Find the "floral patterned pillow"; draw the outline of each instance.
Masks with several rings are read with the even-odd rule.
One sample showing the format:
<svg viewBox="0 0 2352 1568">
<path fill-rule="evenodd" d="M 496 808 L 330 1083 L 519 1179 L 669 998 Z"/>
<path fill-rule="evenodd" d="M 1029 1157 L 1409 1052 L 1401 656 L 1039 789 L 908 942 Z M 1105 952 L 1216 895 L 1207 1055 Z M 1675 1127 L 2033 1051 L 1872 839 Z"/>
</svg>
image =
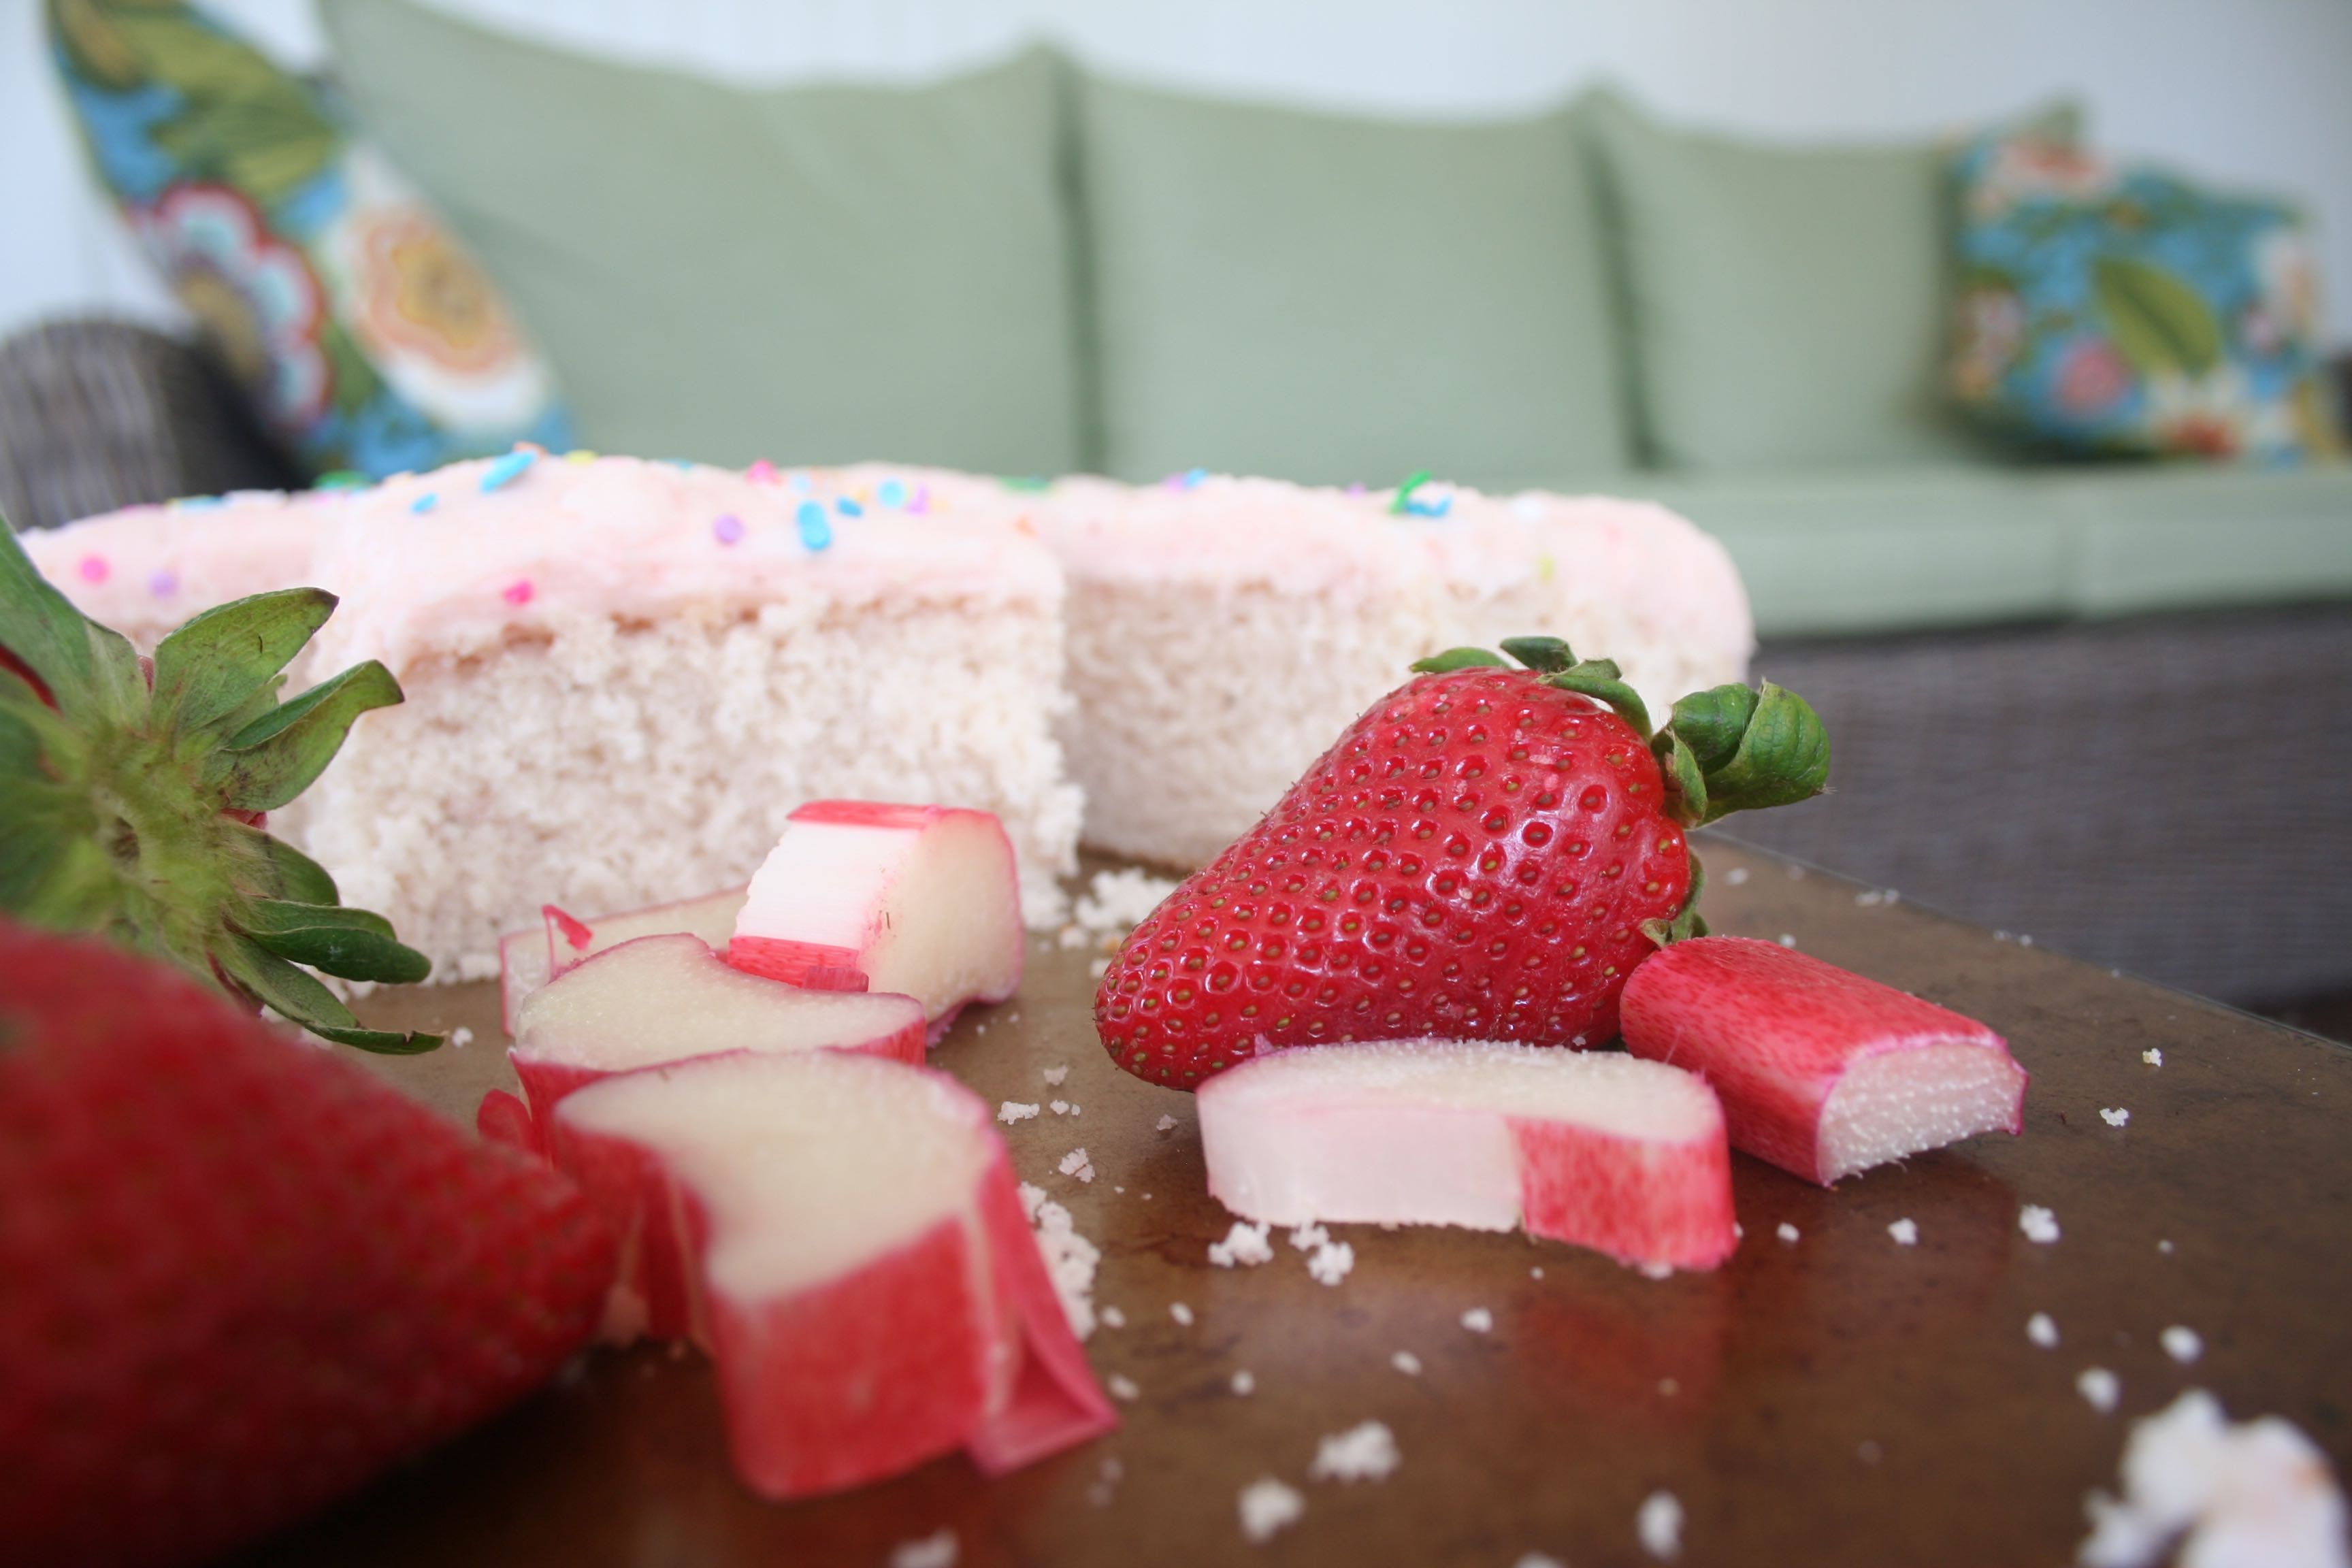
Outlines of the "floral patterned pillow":
<svg viewBox="0 0 2352 1568">
<path fill-rule="evenodd" d="M 1963 407 L 1989 425 L 2040 446 L 2084 455 L 2197 457 L 2279 463 L 2336 449 L 2319 335 L 2315 263 L 2300 215 L 2279 203 L 2212 194 L 2158 170 L 2121 167 L 2071 146 L 2028 135 L 1988 138 L 1958 158 L 1958 289 L 1948 385 Z"/>
<path fill-rule="evenodd" d="M 250 391 L 267 422 L 314 471 L 351 469 L 374 477 L 505 449 L 520 438 L 560 448 L 570 444 L 569 418 L 547 368 L 489 279 L 446 228 L 373 150 L 347 133 L 314 87 L 290 75 L 184 0 L 47 0 L 54 54 L 95 165 L 144 247 Z"/>
</svg>

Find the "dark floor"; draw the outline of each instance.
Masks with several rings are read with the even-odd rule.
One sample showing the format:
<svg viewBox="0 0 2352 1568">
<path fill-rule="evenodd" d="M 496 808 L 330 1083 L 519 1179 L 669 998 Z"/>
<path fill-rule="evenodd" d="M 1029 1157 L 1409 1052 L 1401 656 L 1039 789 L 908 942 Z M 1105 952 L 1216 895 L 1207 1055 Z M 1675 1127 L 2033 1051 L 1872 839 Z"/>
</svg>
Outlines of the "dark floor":
<svg viewBox="0 0 2352 1568">
<path fill-rule="evenodd" d="M 2352 992 L 2344 992 L 2283 1004 L 2257 1005 L 2248 1010 L 2341 1042 L 2352 1045 Z"/>
</svg>

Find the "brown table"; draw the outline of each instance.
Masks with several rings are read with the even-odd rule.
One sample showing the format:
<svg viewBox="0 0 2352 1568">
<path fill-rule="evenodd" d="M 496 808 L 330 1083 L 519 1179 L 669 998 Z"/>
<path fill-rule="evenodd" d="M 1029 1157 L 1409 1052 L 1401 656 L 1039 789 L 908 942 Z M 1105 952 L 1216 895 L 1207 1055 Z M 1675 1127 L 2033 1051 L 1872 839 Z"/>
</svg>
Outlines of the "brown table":
<svg viewBox="0 0 2352 1568">
<path fill-rule="evenodd" d="M 1206 1194 L 1191 1099 L 1119 1073 L 1093 1039 L 1087 953 L 1036 943 L 1022 995 L 960 1024 L 935 1059 L 992 1100 L 1070 1099 L 1081 1110 L 1008 1129 L 1016 1170 L 1065 1203 L 1104 1253 L 1095 1300 L 1126 1315 L 1087 1345 L 1097 1372 L 1138 1385 L 1119 1433 L 992 1483 L 956 1456 L 859 1493 L 787 1506 L 759 1501 L 730 1478 L 708 1366 L 659 1347 L 603 1352 L 517 1409 L 251 1558 L 254 1563 L 684 1567 L 886 1562 L 895 1544 L 952 1527 L 962 1563 L 1457 1563 L 1505 1568 L 1538 1551 L 1580 1568 L 1650 1563 L 1633 1531 L 1642 1500 L 1664 1488 L 1685 1507 L 1684 1563 L 2054 1564 L 2072 1561 L 2089 1488 L 2112 1487 L 2127 1424 L 2195 1384 L 2213 1389 L 2235 1416 L 2284 1414 L 2352 1473 L 2352 1051 L 1864 893 L 1849 884 L 1721 843 L 1709 847 L 1708 914 L 1721 931 L 1795 940 L 1800 948 L 1990 1021 L 2033 1075 L 2021 1138 L 1989 1137 L 1821 1190 L 1741 1156 L 1734 1163 L 1743 1247 L 1723 1270 L 1656 1281 L 1572 1247 L 1460 1231 L 1334 1227 L 1356 1249 L 1355 1271 L 1337 1289 L 1318 1284 L 1286 1244 L 1270 1266 L 1226 1271 L 1205 1258 L 1231 1219 Z M 375 1021 L 472 1026 L 467 1048 L 375 1064 L 389 1080 L 467 1118 L 484 1088 L 509 1082 L 492 986 L 378 994 L 363 1010 Z M 1318 1437 L 1376 1417 L 1393 1429 L 1403 1462 L 1384 1483 L 1309 1482 Z M 1245 1544 L 1236 1523 L 1238 1490 L 1270 1473 L 1306 1492 L 1305 1519 L 1263 1547 Z M 2092 1364 L 2119 1375 L 2121 1410 L 2102 1415 L 2074 1388 Z M 2018 1227 L 2023 1203 L 2054 1209 L 2063 1238 L 2036 1246 Z M 2177 1322 L 2203 1336 L 2202 1359 L 2177 1365 L 2158 1336 Z M 2039 1350 L 2024 1331 L 2036 1310 L 2054 1318 L 2063 1343 Z M 1054 1173 L 1082 1144 L 1099 1176 L 1088 1186 Z M 1466 1331 L 1463 1313 L 1488 1308 L 1492 1332 Z M 1896 1246 L 1888 1226 L 1915 1220 L 1916 1246 Z M 1391 1366 L 1398 1350 L 1421 1358 L 1418 1377 Z M 1040 1069 L 1070 1065 L 1053 1092 Z"/>
</svg>

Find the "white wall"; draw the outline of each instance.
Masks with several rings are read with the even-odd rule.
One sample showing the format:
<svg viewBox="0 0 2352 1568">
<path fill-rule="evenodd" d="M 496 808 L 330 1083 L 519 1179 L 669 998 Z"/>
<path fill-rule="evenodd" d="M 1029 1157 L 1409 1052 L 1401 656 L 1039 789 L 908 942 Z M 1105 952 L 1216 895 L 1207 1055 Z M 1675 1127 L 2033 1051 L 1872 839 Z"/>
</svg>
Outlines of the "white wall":
<svg viewBox="0 0 2352 1568">
<path fill-rule="evenodd" d="M 1361 110 L 1434 116 L 1501 112 L 1540 103 L 1598 76 L 1612 77 L 1664 112 L 1717 126 L 1799 138 L 1947 131 L 2065 92 L 2089 103 L 2092 134 L 2103 147 L 2298 198 L 2317 216 L 2335 340 L 2352 343 L 2352 4 L 2345 0 L 434 0 L 446 9 L 618 58 L 663 60 L 740 80 L 919 78 L 988 58 L 1038 32 L 1059 39 L 1098 66 L 1172 84 Z M 39 36 L 39 0 L 0 0 L 0 333 L 47 312 L 96 307 L 166 313 L 170 306 L 89 190 Z M 214 0 L 215 7 L 299 64 L 325 52 L 309 0 Z"/>
</svg>

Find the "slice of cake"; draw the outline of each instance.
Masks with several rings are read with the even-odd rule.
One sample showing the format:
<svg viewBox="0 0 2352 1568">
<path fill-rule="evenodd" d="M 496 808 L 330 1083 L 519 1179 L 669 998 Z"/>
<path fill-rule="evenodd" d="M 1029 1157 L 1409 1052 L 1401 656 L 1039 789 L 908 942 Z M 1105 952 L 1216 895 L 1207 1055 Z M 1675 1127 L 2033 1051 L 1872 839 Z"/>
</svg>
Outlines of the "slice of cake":
<svg viewBox="0 0 2352 1568">
<path fill-rule="evenodd" d="M 499 931 L 536 922 L 541 908 L 627 910 L 743 884 L 803 800 L 830 796 L 976 806 L 1003 819 L 1019 861 L 1024 916 L 1041 925 L 1059 916 L 1058 875 L 1072 869 L 1081 803 L 1053 731 L 1061 697 L 1063 575 L 1026 515 L 1034 500 L 988 479 L 908 469 L 746 472 L 627 458 L 551 458 L 526 448 L 314 503 L 257 498 L 214 509 L 146 509 L 78 524 L 40 542 L 39 564 L 68 593 L 142 629 L 136 591 L 101 601 L 92 593 L 167 573 L 230 595 L 310 581 L 343 598 L 307 658 L 328 668 L 380 658 L 402 682 L 407 700 L 359 723 L 334 766 L 278 825 L 336 875 L 346 899 L 383 911 L 445 978 L 495 975 Z M 157 618 L 159 631 L 203 605 L 193 590 Z"/>
<path fill-rule="evenodd" d="M 1661 721 L 1676 696 L 1744 677 L 1754 637 L 1748 602 L 1735 568 L 1719 544 L 1677 515 L 1647 502 L 1534 494 L 1497 499 L 1444 486 L 1354 495 L 1260 479 L 1190 476 L 1137 489 L 1088 479 L 1063 481 L 1052 496 L 1048 538 L 1070 575 L 1069 680 L 1076 706 L 1066 725 L 1073 773 L 1087 793 L 1087 840 L 1111 851 L 1185 867 L 1203 863 L 1241 834 L 1366 706 L 1403 679 L 1410 661 L 1454 646 L 1493 647 L 1504 637 L 1543 634 L 1565 637 L 1580 656 L 1613 658 Z"/>
</svg>

